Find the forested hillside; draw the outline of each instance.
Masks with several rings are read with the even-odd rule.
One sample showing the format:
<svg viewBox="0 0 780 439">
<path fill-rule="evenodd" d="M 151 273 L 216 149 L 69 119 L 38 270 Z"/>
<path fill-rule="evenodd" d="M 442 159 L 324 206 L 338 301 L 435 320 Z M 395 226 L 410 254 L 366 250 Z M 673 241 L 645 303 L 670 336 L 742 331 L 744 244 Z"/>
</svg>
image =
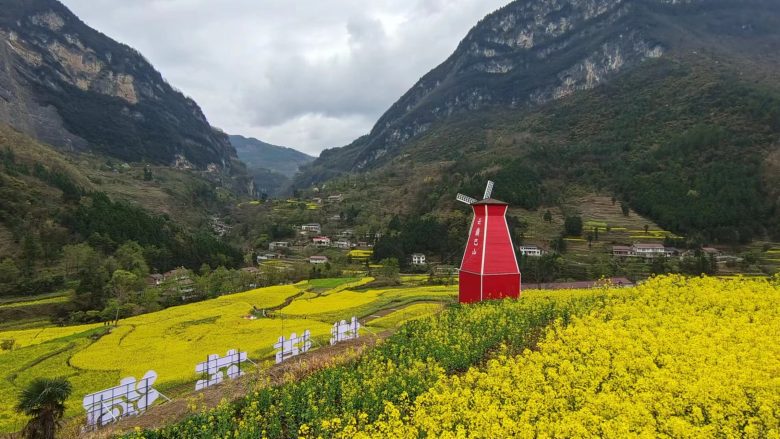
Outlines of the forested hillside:
<svg viewBox="0 0 780 439">
<path fill-rule="evenodd" d="M 7 127 L 0 127 L 0 198 L 3 208 L 0 213 L 0 295 L 29 295 L 52 291 L 64 286 L 67 279 L 83 281 L 81 287 L 85 293 L 100 295 L 113 272 L 122 266 L 112 256 L 128 242 L 146 267 L 142 272 L 165 271 L 178 266 L 198 267 L 202 264 L 235 266 L 243 260 L 239 251 L 215 237 L 203 220 L 208 212 L 220 208 L 219 189 L 212 183 L 190 172 L 148 167 L 133 167 L 92 156 L 68 157 Z M 70 273 L 62 263 L 77 248 L 81 249 L 80 264 Z M 188 211 L 170 215 L 164 210 L 174 210 L 178 204 Z M 156 212 L 143 206 L 158 206 Z"/>
<path fill-rule="evenodd" d="M 526 209 L 560 205 L 574 193 L 600 193 L 612 196 L 670 231 L 722 244 L 780 237 L 780 193 L 777 188 L 780 122 L 780 5 L 767 1 L 669 2 L 647 0 L 583 2 L 573 0 L 559 3 L 515 2 L 485 18 L 469 33 L 449 60 L 430 72 L 381 118 L 372 132 L 344 148 L 326 150 L 297 180 L 299 187 L 326 180 L 333 182 L 360 181 L 367 186 L 354 195 L 384 211 L 411 214 L 450 210 L 456 191 L 479 195 L 487 178 L 496 180 L 496 197 Z M 370 189 L 377 183 L 384 191 Z"/>
</svg>

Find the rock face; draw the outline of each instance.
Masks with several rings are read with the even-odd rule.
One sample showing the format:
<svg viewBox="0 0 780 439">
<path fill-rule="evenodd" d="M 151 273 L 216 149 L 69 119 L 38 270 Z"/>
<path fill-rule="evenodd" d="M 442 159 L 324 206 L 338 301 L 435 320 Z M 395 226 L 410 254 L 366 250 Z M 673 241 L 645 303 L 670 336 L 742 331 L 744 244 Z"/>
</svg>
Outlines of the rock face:
<svg viewBox="0 0 780 439">
<path fill-rule="evenodd" d="M 625 71 L 636 68 L 649 60 L 666 56 L 676 51 L 717 46 L 717 36 L 722 33 L 746 35 L 760 31 L 761 11 L 770 11 L 776 17 L 780 9 L 780 3 L 768 0 L 518 0 L 483 18 L 468 34 L 446 61 L 424 76 L 382 116 L 369 134 L 342 148 L 326 150 L 297 181 L 302 186 L 331 177 L 339 172 L 372 169 L 394 155 L 412 139 L 429 130 L 432 124 L 455 116 L 492 108 L 528 108 L 566 97 L 577 91 L 591 89 Z"/>
<path fill-rule="evenodd" d="M 212 128 L 196 103 L 171 87 L 153 67 L 134 49 L 116 42 L 87 26 L 56 0 L 0 0 L 0 121 L 50 144 L 69 150 L 91 149 L 126 161 L 141 161 L 174 166 L 183 163 L 198 169 L 230 171 L 236 164 L 236 154 L 226 135 Z"/>
</svg>

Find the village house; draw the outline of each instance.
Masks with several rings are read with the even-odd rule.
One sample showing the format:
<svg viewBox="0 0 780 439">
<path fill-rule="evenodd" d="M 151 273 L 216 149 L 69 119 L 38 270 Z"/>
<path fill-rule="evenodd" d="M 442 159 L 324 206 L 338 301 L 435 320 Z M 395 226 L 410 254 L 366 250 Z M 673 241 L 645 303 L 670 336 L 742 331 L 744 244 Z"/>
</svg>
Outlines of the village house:
<svg viewBox="0 0 780 439">
<path fill-rule="evenodd" d="M 354 230 L 352 229 L 346 229 L 339 233 L 340 238 L 341 237 L 348 238 L 354 236 Z"/>
<path fill-rule="evenodd" d="M 318 247 L 330 247 L 331 243 L 331 239 L 329 237 L 325 236 L 317 236 L 312 239 L 313 244 Z"/>
<path fill-rule="evenodd" d="M 163 282 L 171 285 L 167 292 L 179 294 L 181 298 L 183 300 L 193 297 L 194 287 L 194 283 L 190 277 L 189 271 L 183 267 L 180 267 L 163 274 Z"/>
<path fill-rule="evenodd" d="M 273 242 L 269 243 L 269 250 L 274 250 L 282 248 L 289 248 L 290 244 L 289 242 L 285 241 L 276 241 L 278 242 Z"/>
<path fill-rule="evenodd" d="M 157 273 L 148 276 L 147 280 L 147 284 L 151 286 L 157 286 L 161 285 L 164 279 L 164 275 Z"/>
<path fill-rule="evenodd" d="M 341 239 L 334 243 L 334 246 L 340 249 L 350 249 L 351 247 L 351 243 L 349 240 Z"/>
<path fill-rule="evenodd" d="M 330 202 L 339 202 L 343 201 L 343 196 L 342 194 L 338 194 L 336 195 L 332 195 L 327 197 L 327 201 Z"/>
<path fill-rule="evenodd" d="M 328 262 L 328 258 L 325 256 L 320 256 L 316 255 L 314 256 L 310 256 L 309 259 L 309 263 L 316 265 L 319 265 L 324 264 Z"/>
<path fill-rule="evenodd" d="M 415 265 L 425 265 L 426 263 L 426 257 L 424 254 L 420 253 L 414 253 L 411 258 L 412 260 L 412 264 Z"/>
<path fill-rule="evenodd" d="M 666 250 L 663 244 L 634 244 L 632 248 L 635 255 L 639 257 L 649 258 L 653 258 L 666 255 Z"/>
<path fill-rule="evenodd" d="M 523 245 L 518 248 L 520 254 L 531 257 L 540 257 L 544 254 L 543 250 L 535 245 Z"/>
<path fill-rule="evenodd" d="M 305 224 L 301 226 L 301 230 L 305 232 L 308 232 L 321 233 L 321 225 L 318 223 L 308 223 L 310 224 Z"/>
<path fill-rule="evenodd" d="M 612 252 L 613 256 L 618 257 L 624 257 L 635 256 L 634 251 L 633 253 L 633 248 L 629 246 L 616 245 L 612 247 Z"/>
<path fill-rule="evenodd" d="M 715 248 L 711 247 L 702 247 L 701 252 L 709 256 L 714 257 L 721 256 L 722 252 L 719 250 Z"/>
</svg>

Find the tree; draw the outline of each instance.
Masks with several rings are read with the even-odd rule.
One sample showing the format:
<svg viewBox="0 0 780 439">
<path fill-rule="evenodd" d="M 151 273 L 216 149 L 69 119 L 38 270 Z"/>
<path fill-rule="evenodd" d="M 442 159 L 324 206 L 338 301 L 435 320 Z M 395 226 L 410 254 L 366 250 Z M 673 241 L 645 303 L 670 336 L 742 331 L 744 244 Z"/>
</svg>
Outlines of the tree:
<svg viewBox="0 0 780 439">
<path fill-rule="evenodd" d="M 72 386 L 66 378 L 36 378 L 21 392 L 17 406 L 18 410 L 31 418 L 23 429 L 24 438 L 35 439 L 54 439 L 56 433 L 60 426 L 65 409 L 65 403 L 72 391 Z"/>
<path fill-rule="evenodd" d="M 571 236 L 579 236 L 582 234 L 583 226 L 582 217 L 578 216 L 565 217 L 564 228 L 566 235 Z"/>
<path fill-rule="evenodd" d="M 153 176 L 151 168 L 147 165 L 144 169 L 143 179 L 146 181 L 151 181 L 153 178 Z"/>
<path fill-rule="evenodd" d="M 142 289 L 142 284 L 138 284 L 144 280 L 139 278 L 133 273 L 125 270 L 119 269 L 113 272 L 109 285 L 117 302 L 114 326 L 118 325 L 119 313 L 120 307 L 128 302 L 128 298 L 130 294 Z"/>
<path fill-rule="evenodd" d="M 550 211 L 548 209 L 544 214 L 543 218 L 545 222 L 551 223 L 552 221 L 552 215 Z"/>
<path fill-rule="evenodd" d="M 7 257 L 0 262 L 0 284 L 10 284 L 18 281 L 19 271 L 16 265 L 12 259 Z"/>
<path fill-rule="evenodd" d="M 380 261 L 382 267 L 378 273 L 380 277 L 386 280 L 393 281 L 399 281 L 399 263 L 397 259 L 393 258 L 387 258 Z"/>
<path fill-rule="evenodd" d="M 621 201 L 620 204 L 621 211 L 624 216 L 628 217 L 629 215 L 629 207 L 625 202 Z"/>
<path fill-rule="evenodd" d="M 116 250 L 115 257 L 120 268 L 127 271 L 131 272 L 140 279 L 145 279 L 149 273 L 149 269 L 144 257 L 143 249 L 139 244 L 134 241 L 127 241 Z"/>
<path fill-rule="evenodd" d="M 617 200 L 615 196 L 612 196 L 611 198 L 611 202 L 613 206 L 615 205 Z"/>
<path fill-rule="evenodd" d="M 644 226 L 644 231 L 645 235 L 647 235 L 649 230 L 649 227 L 646 223 Z"/>
<path fill-rule="evenodd" d="M 22 246 L 22 259 L 24 263 L 23 267 L 23 274 L 27 276 L 31 276 L 41 253 L 40 243 L 36 235 L 31 232 L 25 235 Z"/>
</svg>

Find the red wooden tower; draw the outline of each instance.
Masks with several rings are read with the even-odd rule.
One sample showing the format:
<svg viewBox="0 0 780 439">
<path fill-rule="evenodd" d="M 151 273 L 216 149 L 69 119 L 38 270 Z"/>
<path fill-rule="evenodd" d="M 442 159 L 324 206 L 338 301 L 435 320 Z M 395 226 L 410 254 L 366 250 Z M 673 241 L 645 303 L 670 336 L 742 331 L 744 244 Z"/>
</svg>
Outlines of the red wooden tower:
<svg viewBox="0 0 780 439">
<path fill-rule="evenodd" d="M 461 194 L 457 195 L 457 200 L 470 205 L 474 214 L 467 243 L 459 273 L 459 302 L 468 303 L 491 299 L 518 298 L 521 290 L 521 276 L 505 215 L 508 209 L 508 204 L 491 198 L 493 182 L 489 181 L 482 201 Z"/>
</svg>

